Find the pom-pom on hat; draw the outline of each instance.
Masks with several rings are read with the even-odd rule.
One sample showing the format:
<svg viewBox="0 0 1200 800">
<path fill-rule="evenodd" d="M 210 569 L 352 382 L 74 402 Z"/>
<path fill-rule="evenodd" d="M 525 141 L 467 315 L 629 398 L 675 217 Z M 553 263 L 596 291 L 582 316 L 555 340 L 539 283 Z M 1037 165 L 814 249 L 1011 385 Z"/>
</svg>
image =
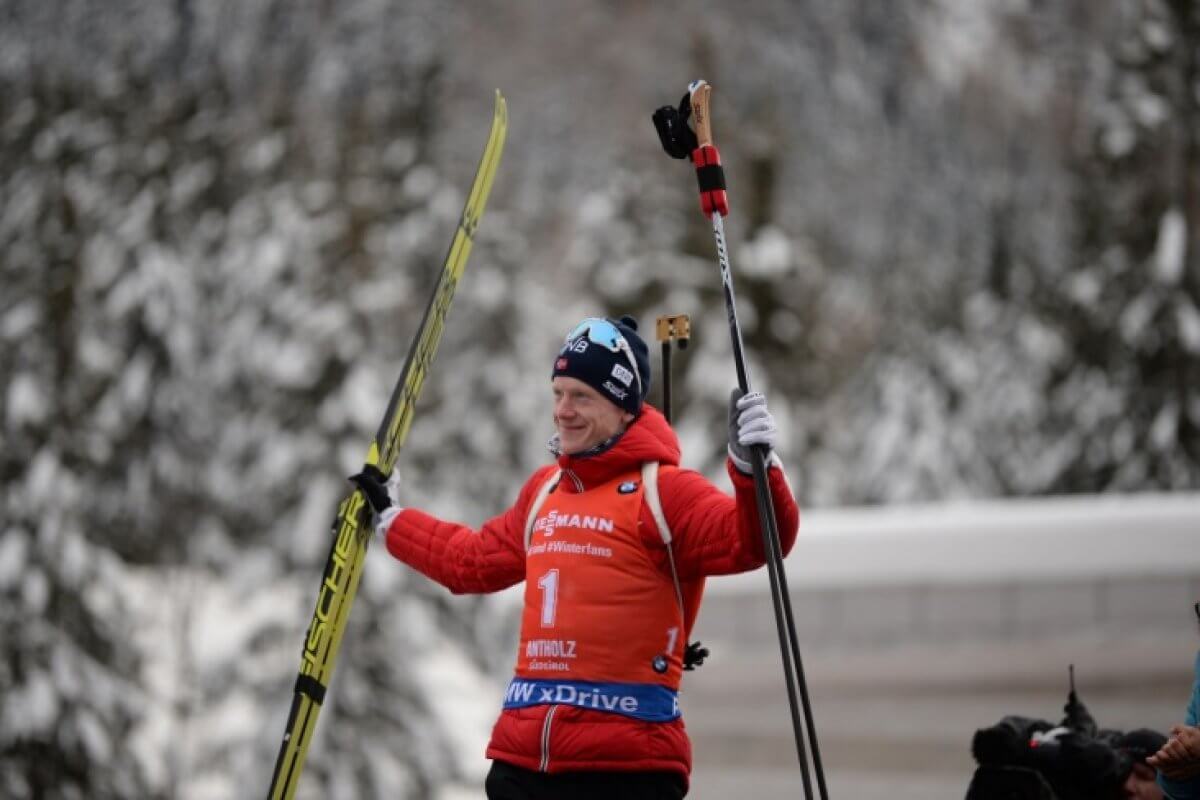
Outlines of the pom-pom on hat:
<svg viewBox="0 0 1200 800">
<path fill-rule="evenodd" d="M 648 346 L 637 333 L 637 322 L 632 316 L 622 316 L 619 321 L 601 318 L 589 318 L 582 321 L 571 330 L 555 360 L 552 377 L 562 376 L 575 378 L 590 386 L 615 405 L 634 415 L 639 414 L 650 387 L 650 366 Z"/>
</svg>

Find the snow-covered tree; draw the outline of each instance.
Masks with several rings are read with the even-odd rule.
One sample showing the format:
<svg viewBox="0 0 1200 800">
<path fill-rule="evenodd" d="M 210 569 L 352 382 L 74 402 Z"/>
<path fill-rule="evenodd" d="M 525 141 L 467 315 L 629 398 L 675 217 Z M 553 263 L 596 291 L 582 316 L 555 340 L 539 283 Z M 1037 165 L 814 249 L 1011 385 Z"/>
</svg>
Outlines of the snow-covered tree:
<svg viewBox="0 0 1200 800">
<path fill-rule="evenodd" d="M 0 26 L 0 476 L 0 795 L 236 797 L 268 781 L 343 477 L 360 465 L 445 251 L 484 134 L 493 86 L 510 98 L 511 132 L 495 191 L 399 467 L 402 501 L 476 525 L 512 499 L 518 480 L 547 458 L 549 365 L 564 330 L 583 315 L 635 313 L 651 343 L 656 315 L 690 313 L 693 344 L 675 359 L 675 406 L 687 464 L 719 476 L 734 369 L 710 231 L 698 212 L 689 165 L 662 156 L 648 116 L 700 75 L 715 84 L 714 128 L 728 172 L 733 213 L 726 223 L 755 386 L 770 391 L 797 489 L 806 505 L 1197 486 L 1200 313 L 1197 21 L 1193 4 L 1164 0 L 1076 0 L 1062 4 L 706 2 L 684 21 L 661 4 L 301 2 L 12 1 Z M 442 783 L 483 769 L 481 732 L 496 703 L 483 682 L 510 666 L 513 617 L 502 604 L 454 597 L 372 552 L 301 791 L 311 796 L 430 796 Z"/>
<path fill-rule="evenodd" d="M 131 2 L 93 14 L 71 3 L 22 5 L 5 26 L 2 133 L 6 207 L 2 218 L 5 524 L 2 566 L 5 622 L 0 771 L 6 796 L 236 796 L 251 782 L 267 786 L 328 530 L 343 476 L 365 452 L 461 205 L 461 193 L 430 164 L 431 127 L 437 116 L 437 27 L 415 6 L 401 15 L 384 3 L 344 7 L 183 3 L 161 8 Z M 438 644 L 444 619 L 472 628 L 421 586 L 389 597 L 381 578 L 363 596 L 327 715 L 335 731 L 312 756 L 306 792 L 428 796 L 430 787 L 461 771 L 446 723 L 436 721 L 423 679 L 432 658 L 449 659 Z"/>
<path fill-rule="evenodd" d="M 1087 147 L 1076 161 L 1077 238 L 1070 269 L 1045 276 L 1035 303 L 1063 341 L 1064 352 L 1047 386 L 1046 440 L 1069 455 L 1049 488 L 1074 491 L 1194 488 L 1200 481 L 1200 407 L 1195 396 L 1200 380 L 1200 12 L 1194 3 L 1147 0 L 1119 4 L 1121 25 L 1108 50 L 1089 122 Z"/>
</svg>

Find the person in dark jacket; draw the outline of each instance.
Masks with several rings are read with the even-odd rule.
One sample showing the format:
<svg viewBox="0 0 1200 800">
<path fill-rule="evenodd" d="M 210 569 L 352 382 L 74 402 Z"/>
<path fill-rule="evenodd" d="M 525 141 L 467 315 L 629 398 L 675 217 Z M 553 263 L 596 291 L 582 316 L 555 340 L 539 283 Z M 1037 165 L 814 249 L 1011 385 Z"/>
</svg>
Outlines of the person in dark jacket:
<svg viewBox="0 0 1200 800">
<path fill-rule="evenodd" d="M 555 435 L 550 444 L 557 461 L 536 471 L 524 483 L 511 507 L 476 530 L 393 504 L 384 487 L 368 470 L 353 477 L 377 513 L 377 529 L 391 555 L 457 593 L 494 592 L 525 581 L 525 600 L 516 665 L 486 752 L 493 764 L 485 785 L 491 800 L 539 800 L 543 798 L 681 798 L 687 793 L 692 750 L 679 710 L 678 693 L 705 578 L 756 569 L 765 564 L 749 446 L 775 444 L 775 424 L 761 393 L 731 396 L 727 468 L 735 493 L 730 498 L 697 472 L 681 468 L 678 438 L 661 413 L 645 402 L 651 381 L 648 350 L 632 317 L 619 320 L 588 318 L 571 330 L 555 358 L 551 378 Z M 767 471 L 784 554 L 791 549 L 798 527 L 798 509 L 778 458 L 771 452 Z"/>
<path fill-rule="evenodd" d="M 1075 691 L 1073 676 L 1063 718 L 1057 725 L 1045 720 L 1014 716 L 1003 717 L 996 725 L 976 731 L 970 748 L 979 765 L 968 789 L 966 800 L 1163 800 L 1152 769 L 1146 760 L 1167 741 L 1167 736 L 1149 729 L 1139 729 L 1127 732 L 1100 728 Z"/>
</svg>

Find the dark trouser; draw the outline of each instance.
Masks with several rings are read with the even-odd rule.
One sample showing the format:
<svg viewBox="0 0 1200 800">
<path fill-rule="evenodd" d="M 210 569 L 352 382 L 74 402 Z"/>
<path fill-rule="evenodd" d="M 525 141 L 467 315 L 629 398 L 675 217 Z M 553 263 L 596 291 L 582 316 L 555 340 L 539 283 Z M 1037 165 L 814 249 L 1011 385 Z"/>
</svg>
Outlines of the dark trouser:
<svg viewBox="0 0 1200 800">
<path fill-rule="evenodd" d="M 679 800 L 685 796 L 684 780 L 679 773 L 668 771 L 638 772 L 584 771 L 549 774 L 524 769 L 499 761 L 494 761 L 485 783 L 488 800 L 615 800 Z"/>
</svg>

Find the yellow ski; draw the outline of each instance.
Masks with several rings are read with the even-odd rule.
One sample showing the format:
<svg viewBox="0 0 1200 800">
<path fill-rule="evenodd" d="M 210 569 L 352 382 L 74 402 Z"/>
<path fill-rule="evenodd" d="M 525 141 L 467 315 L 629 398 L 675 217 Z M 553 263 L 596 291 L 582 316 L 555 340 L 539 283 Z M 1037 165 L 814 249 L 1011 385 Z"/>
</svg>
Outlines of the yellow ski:
<svg viewBox="0 0 1200 800">
<path fill-rule="evenodd" d="M 363 494 L 357 488 L 340 504 L 333 528 L 333 541 L 304 646 L 291 709 L 269 790 L 268 800 L 291 800 L 294 796 L 315 725 L 331 678 L 349 611 L 355 597 L 370 536 L 370 513 Z M 379 428 L 364 460 L 389 476 L 409 430 L 418 397 L 440 340 L 446 315 L 471 250 L 474 234 L 482 217 L 506 139 L 507 113 L 504 97 L 497 91 L 491 129 L 457 228 L 439 278 Z"/>
</svg>

